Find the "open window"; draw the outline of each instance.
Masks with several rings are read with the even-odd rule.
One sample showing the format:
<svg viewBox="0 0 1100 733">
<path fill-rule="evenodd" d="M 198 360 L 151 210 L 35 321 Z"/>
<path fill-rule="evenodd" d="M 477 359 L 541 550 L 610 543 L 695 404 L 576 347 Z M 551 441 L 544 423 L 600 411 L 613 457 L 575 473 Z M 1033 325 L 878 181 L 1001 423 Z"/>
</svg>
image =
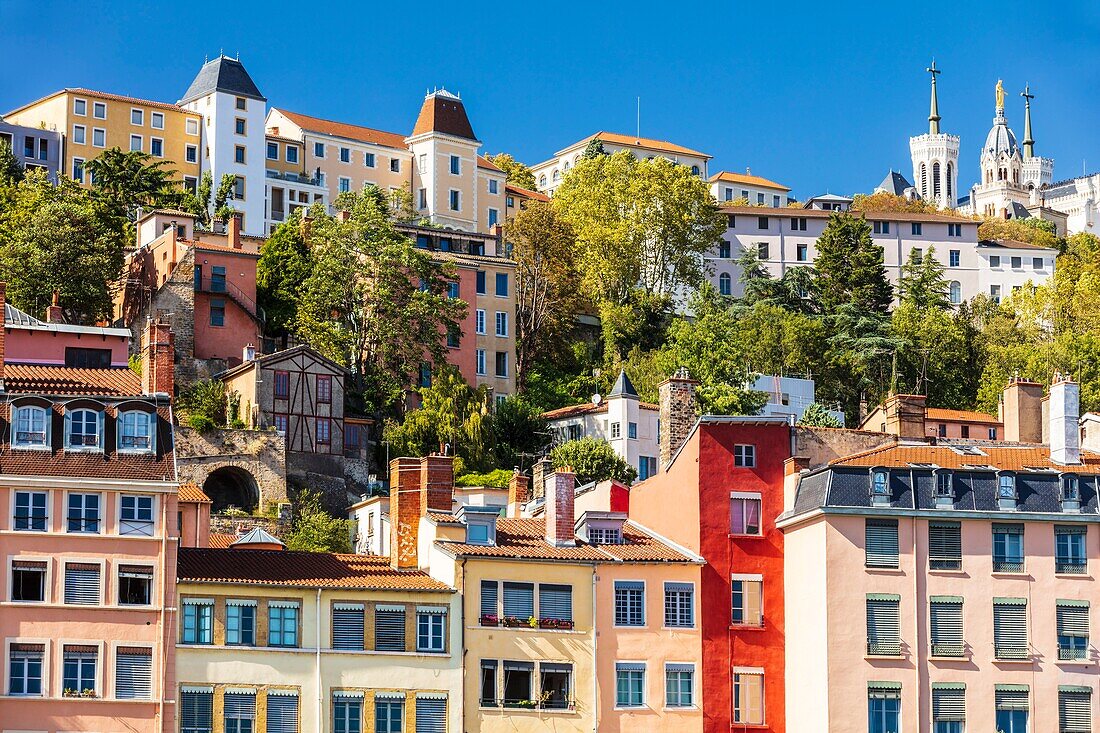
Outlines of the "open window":
<svg viewBox="0 0 1100 733">
<path fill-rule="evenodd" d="M 47 563 L 43 561 L 12 560 L 10 600 L 14 602 L 45 602 Z"/>
<path fill-rule="evenodd" d="M 872 504 L 890 504 L 892 499 L 891 490 L 889 484 L 889 472 L 884 468 L 874 468 L 871 472 L 871 489 L 870 491 Z"/>
<path fill-rule="evenodd" d="M 118 605 L 150 605 L 152 601 L 152 592 L 153 570 L 150 566 L 143 566 L 121 565 L 118 571 Z"/>
<path fill-rule="evenodd" d="M 571 705 L 572 665 L 563 663 L 554 663 L 542 662 L 540 666 L 540 699 L 541 707 L 549 709 L 569 709 Z"/>
</svg>

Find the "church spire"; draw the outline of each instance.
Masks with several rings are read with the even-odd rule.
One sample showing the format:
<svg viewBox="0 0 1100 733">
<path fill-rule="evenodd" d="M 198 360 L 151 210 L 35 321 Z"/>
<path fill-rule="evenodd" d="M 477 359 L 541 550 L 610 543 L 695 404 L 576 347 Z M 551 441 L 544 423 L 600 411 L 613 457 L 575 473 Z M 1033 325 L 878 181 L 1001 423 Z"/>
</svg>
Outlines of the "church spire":
<svg viewBox="0 0 1100 733">
<path fill-rule="evenodd" d="M 936 66 L 934 58 L 931 65 L 926 70 L 931 76 L 931 94 L 929 122 L 929 134 L 937 135 L 940 131 L 939 127 L 940 117 L 938 110 L 937 85 L 936 78 L 941 72 Z"/>
<path fill-rule="evenodd" d="M 1030 103 L 1034 96 L 1030 92 L 1029 85 L 1025 84 L 1025 89 L 1020 95 L 1025 98 L 1025 121 L 1023 147 L 1023 157 L 1026 159 L 1033 157 L 1034 141 L 1032 134 Z"/>
</svg>

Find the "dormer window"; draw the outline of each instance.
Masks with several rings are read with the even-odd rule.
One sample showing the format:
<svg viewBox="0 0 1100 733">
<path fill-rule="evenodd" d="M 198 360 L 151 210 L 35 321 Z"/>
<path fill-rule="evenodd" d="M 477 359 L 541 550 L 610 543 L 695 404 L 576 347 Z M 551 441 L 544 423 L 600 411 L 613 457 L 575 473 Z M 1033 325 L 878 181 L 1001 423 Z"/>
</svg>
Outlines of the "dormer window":
<svg viewBox="0 0 1100 733">
<path fill-rule="evenodd" d="M 44 448 L 48 446 L 47 436 L 48 426 L 46 408 L 35 406 L 25 406 L 16 408 L 15 419 L 14 447 Z"/>
<path fill-rule="evenodd" d="M 1001 473 L 998 477 L 998 483 L 997 496 L 999 509 L 1017 509 L 1017 499 L 1016 478 L 1015 474 L 1009 473 Z"/>
<path fill-rule="evenodd" d="M 888 472 L 883 469 L 877 469 L 872 471 L 871 499 L 873 504 L 889 504 L 891 500 L 891 495 L 888 478 Z"/>
<path fill-rule="evenodd" d="M 484 523 L 473 523 L 467 525 L 467 543 L 474 544 L 487 545 L 492 544 L 491 539 L 492 532 L 490 524 Z"/>
<path fill-rule="evenodd" d="M 102 413 L 89 409 L 78 409 L 67 412 L 66 417 L 66 449 L 94 449 L 100 447 L 101 421 Z"/>
<path fill-rule="evenodd" d="M 619 545 L 624 543 L 623 534 L 623 526 L 627 519 L 627 514 L 620 512 L 594 511 L 586 511 L 576 522 L 574 528 L 577 535 L 582 539 L 594 545 Z"/>
<path fill-rule="evenodd" d="M 459 510 L 458 517 L 465 525 L 466 532 L 465 543 L 470 544 L 491 546 L 496 544 L 496 522 L 500 514 L 500 507 L 490 506 L 464 506 Z"/>
<path fill-rule="evenodd" d="M 1080 478 L 1075 474 L 1066 473 L 1061 475 L 1060 498 L 1063 512 L 1076 512 L 1080 511 Z"/>
<path fill-rule="evenodd" d="M 934 494 L 936 506 L 945 506 L 950 507 L 954 505 L 955 498 L 953 484 L 953 471 L 940 469 L 934 472 L 935 484 Z"/>
<path fill-rule="evenodd" d="M 622 535 L 621 530 L 617 527 L 590 527 L 588 532 L 590 543 L 597 545 L 617 545 L 622 543 Z"/>
<path fill-rule="evenodd" d="M 121 413 L 119 420 L 119 430 L 118 449 L 126 451 L 150 451 L 153 447 L 152 433 L 153 417 L 151 413 L 138 410 L 133 410 Z"/>
</svg>

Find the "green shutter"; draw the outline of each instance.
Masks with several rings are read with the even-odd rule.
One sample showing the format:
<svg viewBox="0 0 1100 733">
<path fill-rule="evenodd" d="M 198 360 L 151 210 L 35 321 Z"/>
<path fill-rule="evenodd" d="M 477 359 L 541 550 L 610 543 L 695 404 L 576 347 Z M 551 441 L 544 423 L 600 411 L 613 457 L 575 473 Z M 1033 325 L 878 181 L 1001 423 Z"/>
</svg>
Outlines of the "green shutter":
<svg viewBox="0 0 1100 733">
<path fill-rule="evenodd" d="M 953 597 L 945 597 L 951 600 L 936 600 L 943 597 L 934 597 L 930 605 L 931 655 L 941 657 L 962 657 L 965 651 L 963 629 L 963 609 L 961 598 L 957 600 Z"/>
<path fill-rule="evenodd" d="M 1029 687 L 1026 685 L 1001 685 L 999 684 L 995 686 L 995 705 L 997 710 L 1029 710 Z"/>
<path fill-rule="evenodd" d="M 1058 635 L 1089 636 L 1089 606 L 1069 605 L 1064 601 L 1058 600 L 1056 609 Z"/>
<path fill-rule="evenodd" d="M 928 529 L 929 563 L 930 569 L 951 570 L 961 569 L 962 552 L 961 543 L 961 522 L 931 522 Z"/>
<path fill-rule="evenodd" d="M 865 536 L 866 567 L 878 567 L 895 568 L 899 567 L 898 525 L 897 520 L 866 519 Z"/>
<path fill-rule="evenodd" d="M 1059 726 L 1059 733 L 1091 733 L 1092 729 L 1091 702 L 1091 688 L 1086 691 L 1070 691 L 1060 688 L 1058 696 Z"/>
<path fill-rule="evenodd" d="M 1022 659 L 1028 657 L 1027 620 L 1027 606 L 1016 602 L 1024 599 L 994 599 L 994 633 L 995 659 Z"/>
<path fill-rule="evenodd" d="M 868 681 L 867 685 L 869 698 L 892 699 L 896 699 L 900 698 L 902 686 L 900 682 L 888 681 Z"/>
<path fill-rule="evenodd" d="M 867 654 L 872 655 L 899 656 L 901 652 L 900 645 L 899 597 L 882 594 L 871 594 L 866 598 Z"/>
<path fill-rule="evenodd" d="M 934 722 L 965 721 L 965 687 L 961 685 L 945 685 L 932 685 L 932 698 L 933 718 Z"/>
</svg>

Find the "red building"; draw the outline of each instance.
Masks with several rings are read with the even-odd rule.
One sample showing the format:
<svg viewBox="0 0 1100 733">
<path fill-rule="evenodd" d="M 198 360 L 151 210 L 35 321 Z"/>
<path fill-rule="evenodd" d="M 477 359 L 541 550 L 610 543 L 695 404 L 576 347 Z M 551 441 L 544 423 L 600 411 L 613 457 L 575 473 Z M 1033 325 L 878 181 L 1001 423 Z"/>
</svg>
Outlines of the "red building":
<svg viewBox="0 0 1100 733">
<path fill-rule="evenodd" d="M 741 416 L 695 416 L 694 381 L 681 372 L 660 387 L 662 472 L 630 489 L 629 517 L 704 557 L 700 589 L 702 644 L 701 696 L 705 731 L 785 731 L 783 536 L 774 523 L 783 510 L 784 463 L 791 457 L 791 430 L 783 417 Z"/>
</svg>

